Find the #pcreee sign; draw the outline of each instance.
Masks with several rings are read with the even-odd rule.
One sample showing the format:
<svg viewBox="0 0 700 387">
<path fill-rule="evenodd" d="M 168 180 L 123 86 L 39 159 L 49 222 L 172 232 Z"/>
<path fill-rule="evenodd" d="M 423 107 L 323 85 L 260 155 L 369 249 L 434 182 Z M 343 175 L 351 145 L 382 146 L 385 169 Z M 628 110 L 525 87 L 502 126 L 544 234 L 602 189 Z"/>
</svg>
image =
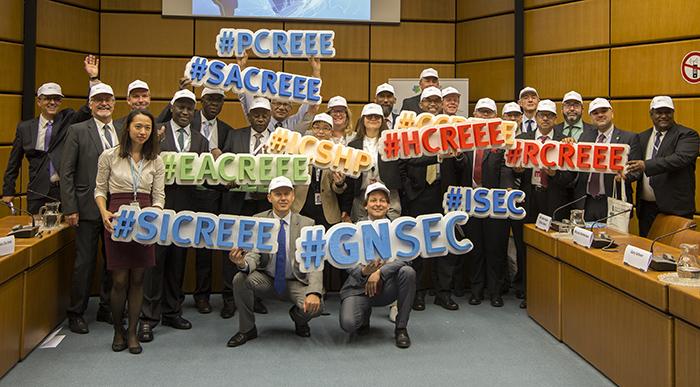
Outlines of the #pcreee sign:
<svg viewBox="0 0 700 387">
<path fill-rule="evenodd" d="M 222 28 L 217 36 L 215 45 L 218 57 L 241 57 L 245 55 L 246 50 L 251 49 L 258 58 L 293 58 L 320 57 L 331 58 L 335 56 L 334 39 L 335 35 L 334 31 L 326 30 L 277 30 L 261 29 L 254 32 L 247 29 Z"/>
</svg>

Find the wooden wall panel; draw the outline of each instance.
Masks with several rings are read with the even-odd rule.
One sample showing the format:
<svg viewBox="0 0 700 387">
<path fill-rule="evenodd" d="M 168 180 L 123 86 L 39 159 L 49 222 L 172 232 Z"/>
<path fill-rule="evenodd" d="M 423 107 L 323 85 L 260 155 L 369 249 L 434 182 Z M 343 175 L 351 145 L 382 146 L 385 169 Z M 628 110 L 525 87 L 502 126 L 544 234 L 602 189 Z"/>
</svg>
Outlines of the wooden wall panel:
<svg viewBox="0 0 700 387">
<path fill-rule="evenodd" d="M 4 39 L 21 42 L 23 39 L 23 1 L 19 0 L 5 0 L 3 3 L 3 11 L 0 17 L 0 39 Z"/>
<path fill-rule="evenodd" d="M 371 63 L 370 72 L 370 88 L 369 93 L 371 98 L 374 98 L 374 92 L 377 86 L 388 81 L 391 78 L 413 78 L 418 79 L 422 70 L 426 68 L 431 67 L 437 70 L 440 77 L 450 78 L 455 76 L 454 65 L 449 64 L 413 63 L 403 63 L 399 64 L 387 63 Z"/>
<path fill-rule="evenodd" d="M 652 123 L 649 114 L 649 107 L 650 99 L 644 99 L 642 100 L 615 100 L 611 101 L 614 111 L 616 125 L 623 129 L 635 132 L 641 132 L 651 127 Z M 678 123 L 696 130 L 700 130 L 700 98 L 676 98 L 674 101 L 675 111 L 674 118 Z"/>
<path fill-rule="evenodd" d="M 455 24 L 439 23 L 402 23 L 398 25 L 371 25 L 371 60 L 408 61 L 422 61 L 453 62 L 455 57 Z"/>
<path fill-rule="evenodd" d="M 324 102 L 336 95 L 342 95 L 349 101 L 363 102 L 368 100 L 369 70 L 369 65 L 365 62 L 324 62 L 322 66 L 322 80 L 321 93 Z M 308 63 L 304 61 L 285 61 L 284 66 L 284 71 L 299 74 L 309 74 L 310 70 Z"/>
<path fill-rule="evenodd" d="M 479 98 L 488 97 L 500 101 L 511 101 L 514 97 L 514 59 L 504 59 L 491 61 L 464 63 L 456 65 L 456 77 L 461 78 L 469 78 L 469 92 L 470 102 L 475 103 Z"/>
<path fill-rule="evenodd" d="M 124 99 L 119 99 L 117 101 L 113 115 L 114 119 L 126 116 L 130 112 L 130 108 Z M 170 100 L 152 100 L 148 110 L 156 117 L 168 106 Z"/>
<path fill-rule="evenodd" d="M 112 86 L 117 98 L 125 98 L 128 84 L 137 78 L 146 81 L 149 85 L 152 98 L 170 99 L 178 88 L 178 80 L 183 77 L 185 66 L 188 61 L 188 58 L 139 58 L 115 56 L 104 56 L 101 62 L 102 80 Z"/>
<path fill-rule="evenodd" d="M 609 64 L 608 49 L 602 49 L 567 53 L 531 56 L 525 57 L 525 84 L 530 85 L 536 88 L 541 98 L 561 99 L 566 91 L 577 90 L 583 97 L 593 97 L 608 96 L 608 70 Z"/>
<path fill-rule="evenodd" d="M 162 8 L 162 0 L 101 0 L 101 11 L 108 11 L 117 10 L 126 11 L 146 11 L 161 12 Z"/>
<path fill-rule="evenodd" d="M 74 5 L 80 7 L 93 9 L 91 10 L 99 10 L 100 4 L 100 0 L 53 0 L 51 1 L 56 1 L 62 3 Z"/>
<path fill-rule="evenodd" d="M 11 92 L 21 92 L 22 88 L 22 77 L 23 71 L 22 67 L 23 59 L 23 47 L 21 44 L 17 44 L 5 42 L 0 42 L 0 58 L 4 58 L 0 63 L 0 86 L 0 91 Z"/>
<path fill-rule="evenodd" d="M 225 102 L 224 106 L 220 115 L 220 119 L 221 119 L 227 123 L 235 129 L 243 128 L 249 125 L 246 119 L 240 103 L 238 102 Z M 292 108 L 296 113 L 296 106 Z"/>
<path fill-rule="evenodd" d="M 542 7 L 554 5 L 562 3 L 566 3 L 576 1 L 580 1 L 578 0 L 524 0 L 524 5 L 525 9 L 533 8 L 538 7 Z"/>
<path fill-rule="evenodd" d="M 100 41 L 102 54 L 184 56 L 191 56 L 193 52 L 193 19 L 186 19 L 164 18 L 159 15 L 151 14 L 133 14 L 101 13 Z M 138 30 L 139 40 L 128 39 L 124 36 Z"/>
<path fill-rule="evenodd" d="M 607 46 L 610 40 L 609 33 L 609 0 L 586 0 L 549 7 L 525 11 L 525 34 L 524 41 L 526 54 Z"/>
<path fill-rule="evenodd" d="M 17 124 L 21 121 L 21 105 L 22 97 L 19 95 L 0 95 L 0 144 L 10 144 L 13 142 Z"/>
<path fill-rule="evenodd" d="M 401 20 L 441 21 L 455 21 L 455 8 L 456 6 L 454 1 L 442 1 L 438 4 L 433 0 L 401 0 Z"/>
<path fill-rule="evenodd" d="M 89 89 L 89 80 L 87 75 L 84 70 L 84 54 L 70 52 L 45 48 L 37 48 L 36 53 L 36 85 L 40 85 L 46 82 L 55 82 L 61 85 L 63 94 L 69 97 L 74 96 L 87 97 Z M 101 70 L 105 68 L 101 64 Z M 107 75 L 106 71 L 103 75 Z"/>
<path fill-rule="evenodd" d="M 456 20 L 461 21 L 467 19 L 471 19 L 514 11 L 514 0 L 457 0 L 456 11 Z"/>
<path fill-rule="evenodd" d="M 683 80 L 680 70 L 681 62 L 685 54 L 700 47 L 700 40 L 685 41 L 616 48 L 611 49 L 610 89 L 611 97 L 626 97 L 649 96 L 661 94 L 690 96 L 698 94 L 698 85 L 692 85 Z"/>
<path fill-rule="evenodd" d="M 270 22 L 235 20 L 218 20 L 198 19 L 194 21 L 195 29 L 195 54 L 210 57 L 216 57 L 216 38 L 221 28 L 234 28 L 247 29 L 254 31 L 261 29 L 283 29 L 283 23 L 271 21 Z M 231 58 L 224 58 L 224 60 L 236 61 L 232 56 Z"/>
<path fill-rule="evenodd" d="M 335 59 L 344 59 L 365 60 L 369 59 L 369 25 L 348 24 L 288 23 L 284 23 L 284 30 L 298 29 L 305 30 L 312 30 L 329 29 L 335 31 L 334 46 L 336 53 Z"/>
<path fill-rule="evenodd" d="M 613 44 L 621 44 L 654 41 L 678 38 L 685 38 L 700 37 L 700 29 L 698 15 L 700 15 L 700 2 L 693 0 L 670 0 L 666 1 L 648 0 L 616 0 L 611 2 L 611 39 Z M 633 21 L 630 23 L 630 15 L 633 15 Z"/>
<path fill-rule="evenodd" d="M 98 43 L 99 27 L 99 12 L 46 0 L 38 0 L 37 5 L 37 45 L 93 53 L 97 53 L 99 49 Z M 127 41 L 122 33 L 117 38 Z"/>
<path fill-rule="evenodd" d="M 514 14 L 503 15 L 457 23 L 456 31 L 457 35 L 456 41 L 457 47 L 457 61 L 463 61 L 506 57 L 514 55 Z"/>
</svg>

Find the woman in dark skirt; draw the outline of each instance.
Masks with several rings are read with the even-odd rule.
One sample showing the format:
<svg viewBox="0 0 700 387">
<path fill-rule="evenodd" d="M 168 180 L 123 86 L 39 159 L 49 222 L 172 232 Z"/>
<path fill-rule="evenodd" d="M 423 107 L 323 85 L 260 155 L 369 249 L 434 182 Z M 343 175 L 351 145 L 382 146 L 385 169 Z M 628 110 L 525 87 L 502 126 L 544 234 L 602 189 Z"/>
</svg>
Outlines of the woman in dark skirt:
<svg viewBox="0 0 700 387">
<path fill-rule="evenodd" d="M 143 245 L 136 242 L 118 242 L 111 239 L 113 228 L 112 221 L 121 205 L 138 204 L 141 208 L 152 207 L 164 208 L 164 164 L 159 155 L 157 132 L 154 128 L 155 121 L 151 113 L 144 110 L 134 110 L 128 116 L 117 146 L 104 151 L 99 158 L 95 194 L 95 200 L 100 211 L 105 229 L 106 260 L 107 268 L 112 272 L 113 284 L 111 292 L 111 306 L 115 332 L 112 347 L 113 351 L 122 351 L 128 347 L 130 353 L 139 354 L 142 350 L 137 337 L 137 325 L 143 298 L 143 281 L 145 270 L 155 265 L 155 249 L 153 245 Z M 128 333 L 123 329 L 122 320 L 128 292 Z"/>
</svg>

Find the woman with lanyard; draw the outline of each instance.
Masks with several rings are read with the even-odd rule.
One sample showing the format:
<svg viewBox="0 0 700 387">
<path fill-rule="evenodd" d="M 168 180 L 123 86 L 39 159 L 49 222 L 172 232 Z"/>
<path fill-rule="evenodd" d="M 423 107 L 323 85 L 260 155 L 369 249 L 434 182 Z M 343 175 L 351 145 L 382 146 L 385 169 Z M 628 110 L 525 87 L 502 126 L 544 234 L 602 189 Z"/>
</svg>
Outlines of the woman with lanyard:
<svg viewBox="0 0 700 387">
<path fill-rule="evenodd" d="M 331 116 L 333 120 L 332 134 L 331 141 L 345 145 L 347 144 L 355 138 L 355 132 L 353 131 L 352 116 L 345 98 L 341 96 L 333 96 L 328 102 L 328 108 L 327 113 Z"/>
<path fill-rule="evenodd" d="M 127 117 L 118 146 L 104 151 L 99 158 L 95 194 L 95 200 L 100 211 L 105 229 L 106 259 L 107 269 L 112 272 L 113 284 L 111 292 L 111 306 L 114 324 L 114 337 L 111 349 L 116 352 L 122 351 L 128 347 L 130 353 L 137 354 L 142 351 L 137 335 L 137 326 L 143 298 L 143 281 L 145 269 L 155 265 L 155 249 L 153 245 L 142 245 L 136 242 L 118 242 L 111 239 L 113 228 L 112 222 L 120 205 L 131 205 L 143 208 L 152 206 L 162 209 L 164 204 L 164 185 L 165 173 L 163 161 L 159 156 L 157 133 L 154 129 L 154 118 L 150 112 L 143 110 L 134 110 Z M 123 314 L 128 291 L 128 337 L 122 324 Z"/>
<path fill-rule="evenodd" d="M 378 152 L 382 132 L 388 129 L 381 106 L 372 102 L 363 106 L 362 115 L 358 121 L 356 136 L 347 146 L 364 150 L 372 156 L 372 166 L 370 170 L 362 173 L 357 179 L 348 179 L 348 189 L 353 196 L 351 218 L 354 223 L 359 219 L 368 216 L 363 204 L 365 190 L 371 183 L 382 182 L 390 191 L 390 207 L 387 215 L 392 220 L 400 216 L 401 210 L 399 191 L 401 184 L 398 165 L 399 161 L 382 161 Z"/>
</svg>

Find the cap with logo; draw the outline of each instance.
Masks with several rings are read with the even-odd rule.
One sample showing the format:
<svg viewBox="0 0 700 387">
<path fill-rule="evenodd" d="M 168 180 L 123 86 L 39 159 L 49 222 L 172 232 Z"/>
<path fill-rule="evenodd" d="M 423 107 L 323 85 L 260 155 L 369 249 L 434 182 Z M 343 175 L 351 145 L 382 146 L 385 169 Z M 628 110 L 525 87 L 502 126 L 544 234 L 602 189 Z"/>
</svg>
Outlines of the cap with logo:
<svg viewBox="0 0 700 387">
<path fill-rule="evenodd" d="M 103 83 L 100 83 L 95 85 L 90 89 L 89 98 L 92 98 L 97 95 L 102 94 L 108 94 L 112 96 L 114 96 L 113 90 L 111 86 L 107 84 Z"/>
<path fill-rule="evenodd" d="M 455 94 L 459 96 L 461 96 L 462 95 L 460 91 L 457 89 L 453 87 L 449 87 L 449 86 L 443 89 L 442 90 L 442 96 L 443 98 L 448 95 Z"/>
<path fill-rule="evenodd" d="M 337 106 L 341 106 L 346 108 L 348 107 L 347 102 L 347 101 L 344 97 L 340 96 L 333 96 L 328 102 L 328 109 L 330 109 Z"/>
<path fill-rule="evenodd" d="M 389 190 L 383 183 L 379 182 L 375 182 L 367 186 L 365 194 L 365 200 L 367 200 L 370 194 L 375 191 L 381 191 L 385 192 L 388 196 L 390 196 L 390 192 Z"/>
<path fill-rule="evenodd" d="M 531 87 L 527 86 L 529 87 L 525 87 L 520 91 L 519 95 L 519 98 L 523 98 L 523 96 L 529 93 L 533 93 L 534 94 L 539 98 L 539 96 L 537 91 L 535 88 Z"/>
<path fill-rule="evenodd" d="M 426 88 L 422 91 L 420 99 L 422 100 L 432 96 L 437 96 L 441 98 L 442 98 L 442 93 L 440 89 L 436 87 L 432 86 Z"/>
<path fill-rule="evenodd" d="M 474 111 L 484 108 L 488 109 L 494 112 L 497 112 L 497 106 L 494 100 L 490 98 L 482 98 L 477 101 L 475 106 Z"/>
<path fill-rule="evenodd" d="M 548 99 L 543 100 L 539 101 L 537 108 L 537 112 L 550 112 L 556 115 L 557 114 L 556 105 L 554 102 Z"/>
<path fill-rule="evenodd" d="M 316 122 L 324 122 L 328 124 L 332 127 L 333 125 L 333 120 L 331 116 L 325 113 L 319 113 L 321 114 L 316 114 L 313 119 L 312 124 Z"/>
<path fill-rule="evenodd" d="M 675 110 L 673 102 L 670 96 L 655 96 L 652 100 L 650 104 L 650 110 L 652 109 L 665 108 L 671 108 L 669 109 Z"/>
<path fill-rule="evenodd" d="M 383 111 L 381 106 L 375 103 L 371 103 L 364 105 L 361 116 L 374 115 L 378 115 L 383 116 Z"/>
<path fill-rule="evenodd" d="M 177 100 L 182 99 L 188 99 L 192 101 L 192 102 L 196 104 L 196 97 L 194 93 L 188 89 L 184 89 L 176 92 L 173 97 L 171 101 L 171 105 L 174 105 Z"/>
<path fill-rule="evenodd" d="M 513 113 L 517 113 L 522 114 L 522 110 L 520 106 L 520 105 L 515 102 L 509 102 L 504 105 L 502 112 L 504 114 Z"/>
<path fill-rule="evenodd" d="M 268 189 L 268 193 L 270 193 L 276 189 L 283 187 L 287 187 L 293 189 L 294 189 L 294 187 L 291 180 L 285 176 L 278 176 L 274 178 L 273 178 L 270 183 Z"/>
<path fill-rule="evenodd" d="M 40 86 L 37 91 L 37 96 L 41 96 L 43 95 L 47 96 L 52 95 L 58 95 L 62 97 L 63 97 L 62 91 L 60 85 L 56 83 L 50 82 L 49 83 L 45 83 Z"/>
<path fill-rule="evenodd" d="M 206 87 L 202 89 L 200 97 L 204 97 L 206 95 L 220 95 L 225 96 L 225 92 L 222 89 Z"/>
<path fill-rule="evenodd" d="M 603 98 L 597 98 L 592 101 L 589 105 L 588 113 L 590 114 L 595 110 L 601 108 L 605 108 L 612 109 L 612 107 L 608 100 Z"/>
<path fill-rule="evenodd" d="M 136 79 L 128 85 L 127 94 L 127 96 L 129 96 L 133 90 L 140 89 L 150 90 L 148 84 L 144 81 Z"/>
<path fill-rule="evenodd" d="M 434 77 L 439 79 L 438 72 L 433 68 L 426 68 L 421 72 L 420 77 L 422 79 L 430 77 Z"/>
<path fill-rule="evenodd" d="M 564 96 L 562 100 L 562 102 L 571 101 L 578 101 L 579 103 L 583 103 L 582 97 L 578 92 L 574 91 L 568 91 Z"/>
<path fill-rule="evenodd" d="M 265 109 L 269 111 L 271 110 L 271 104 L 269 100 L 267 98 L 263 97 L 255 97 L 252 102 L 251 106 L 249 110 L 257 109 L 260 108 Z"/>
<path fill-rule="evenodd" d="M 384 83 L 378 86 L 377 86 L 376 90 L 375 95 L 379 95 L 382 92 L 388 92 L 395 95 L 395 91 L 393 86 L 392 85 L 387 83 Z"/>
</svg>

